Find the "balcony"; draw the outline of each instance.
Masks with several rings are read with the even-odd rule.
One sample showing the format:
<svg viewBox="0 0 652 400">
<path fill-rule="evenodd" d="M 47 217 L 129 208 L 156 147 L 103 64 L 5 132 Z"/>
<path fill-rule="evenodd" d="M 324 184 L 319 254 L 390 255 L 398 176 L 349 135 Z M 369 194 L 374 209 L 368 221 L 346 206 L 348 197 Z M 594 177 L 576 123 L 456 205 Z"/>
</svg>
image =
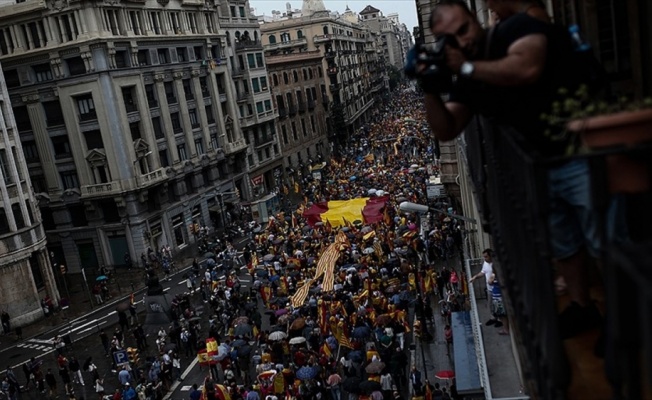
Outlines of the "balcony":
<svg viewBox="0 0 652 400">
<path fill-rule="evenodd" d="M 236 41 L 235 46 L 236 52 L 248 50 L 262 50 L 263 48 L 262 44 L 261 44 L 260 40 L 243 40 L 241 39 L 240 41 Z"/>
<path fill-rule="evenodd" d="M 232 70 L 232 77 L 242 77 L 244 74 L 244 68 L 233 67 Z"/>
<path fill-rule="evenodd" d="M 284 41 L 279 42 L 271 44 L 266 44 L 263 48 L 267 51 L 286 50 L 295 47 L 300 47 L 307 46 L 307 38 L 303 37 L 304 38 L 299 38 L 294 40 Z"/>
<path fill-rule="evenodd" d="M 652 324 L 648 314 L 652 305 L 649 260 L 652 255 L 650 227 L 652 218 L 648 205 L 652 195 L 649 175 L 639 176 L 647 188 L 631 193 L 610 193 L 609 173 L 613 173 L 611 161 L 616 156 L 622 165 L 631 162 L 651 170 L 652 144 L 616 147 L 551 161 L 543 160 L 522 148 L 513 130 L 495 126 L 486 120 L 476 117 L 467 128 L 463 138 L 459 142 L 461 159 L 466 158 L 484 230 L 491 234 L 497 254 L 497 264 L 515 343 L 525 379 L 524 387 L 532 398 L 551 399 L 584 399 L 589 389 L 592 399 L 645 398 L 642 392 L 649 389 L 649 375 L 645 376 L 642 371 L 652 371 Z M 566 161 L 587 161 L 591 183 L 588 188 L 599 236 L 605 244 L 600 257 L 605 284 L 592 284 L 591 292 L 599 308 L 606 311 L 606 354 L 603 360 L 593 354 L 601 331 L 596 329 L 563 341 L 559 334 L 558 311 L 568 304 L 569 298 L 555 294 L 548 227 L 549 207 L 547 177 L 548 171 Z M 618 220 L 628 233 L 617 237 L 617 243 L 606 230 L 606 215 L 613 211 L 614 194 L 624 203 L 624 216 Z M 621 388 L 627 388 L 629 397 L 617 391 Z M 607 379 L 604 370 L 612 371 Z"/>
<path fill-rule="evenodd" d="M 314 35 L 313 42 L 316 44 L 330 42 L 332 39 L 332 35 L 316 35 L 315 37 Z"/>
<path fill-rule="evenodd" d="M 261 138 L 256 137 L 254 142 L 254 146 L 256 147 L 260 147 L 268 145 L 274 142 L 275 140 L 275 136 L 269 135 L 270 136 L 259 137 Z"/>
<path fill-rule="evenodd" d="M 224 152 L 227 154 L 233 154 L 243 150 L 247 148 L 247 144 L 243 138 L 240 138 L 235 141 L 231 142 L 226 142 L 224 146 Z"/>
<path fill-rule="evenodd" d="M 239 118 L 240 124 L 242 128 L 248 127 L 257 123 L 255 115 L 249 115 L 251 116 L 243 117 Z"/>
<path fill-rule="evenodd" d="M 250 94 L 245 92 L 242 92 L 237 94 L 237 102 L 243 102 L 247 100 L 249 98 Z"/>
<path fill-rule="evenodd" d="M 119 195 L 123 190 L 119 181 L 114 181 L 110 182 L 104 183 L 99 184 L 87 185 L 81 187 L 81 192 L 82 198 L 92 198 L 112 196 Z"/>
<path fill-rule="evenodd" d="M 167 180 L 167 175 L 164 168 L 160 168 L 153 171 L 139 176 L 138 175 L 136 179 L 138 187 L 142 189 L 143 188 L 157 184 Z"/>
<path fill-rule="evenodd" d="M 237 17 L 219 17 L 219 26 L 222 28 L 255 28 L 259 27 L 259 22 L 258 24 L 257 18 Z"/>
</svg>

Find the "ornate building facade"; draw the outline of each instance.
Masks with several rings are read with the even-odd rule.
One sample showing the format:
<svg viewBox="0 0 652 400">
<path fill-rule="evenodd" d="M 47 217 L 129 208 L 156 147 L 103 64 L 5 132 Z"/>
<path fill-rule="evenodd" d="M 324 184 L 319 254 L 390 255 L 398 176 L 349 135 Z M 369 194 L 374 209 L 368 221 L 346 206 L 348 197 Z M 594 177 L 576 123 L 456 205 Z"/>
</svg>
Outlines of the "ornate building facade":
<svg viewBox="0 0 652 400">
<path fill-rule="evenodd" d="M 40 218 L 40 214 L 32 188 L 29 171 L 23 153 L 18 131 L 9 100 L 5 80 L 1 78 L 0 87 L 0 310 L 10 313 L 12 326 L 20 326 L 37 319 L 44 315 L 39 301 L 47 297 L 58 303 L 59 297 L 54 274 L 50 264 L 46 246 L 46 238 Z"/>
</svg>

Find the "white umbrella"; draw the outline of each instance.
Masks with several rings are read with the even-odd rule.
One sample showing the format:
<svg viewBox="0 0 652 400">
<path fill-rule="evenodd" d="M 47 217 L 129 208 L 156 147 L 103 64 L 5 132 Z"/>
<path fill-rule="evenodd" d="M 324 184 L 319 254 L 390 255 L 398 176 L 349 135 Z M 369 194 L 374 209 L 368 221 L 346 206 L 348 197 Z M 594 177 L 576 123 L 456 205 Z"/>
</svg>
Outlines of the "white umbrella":
<svg viewBox="0 0 652 400">
<path fill-rule="evenodd" d="M 375 252 L 374 248 L 370 247 L 366 248 L 363 251 L 364 254 L 373 254 Z"/>
<path fill-rule="evenodd" d="M 420 167 L 416 164 L 412 164 L 410 167 L 410 168 L 415 169 L 419 168 Z"/>
<path fill-rule="evenodd" d="M 377 190 L 375 189 L 369 189 L 368 192 L 369 196 L 370 195 L 376 194 Z"/>
<path fill-rule="evenodd" d="M 377 197 L 378 195 L 379 197 L 384 195 L 386 193 L 382 190 L 377 190 L 376 193 Z"/>
<path fill-rule="evenodd" d="M 269 336 L 269 339 L 273 341 L 276 341 L 284 339 L 287 337 L 286 333 L 285 333 L 281 331 L 274 331 L 276 332 L 272 332 Z"/>
<path fill-rule="evenodd" d="M 291 339 L 290 338 L 289 344 L 294 345 L 299 344 L 307 342 L 306 341 L 305 337 L 299 336 Z"/>
</svg>

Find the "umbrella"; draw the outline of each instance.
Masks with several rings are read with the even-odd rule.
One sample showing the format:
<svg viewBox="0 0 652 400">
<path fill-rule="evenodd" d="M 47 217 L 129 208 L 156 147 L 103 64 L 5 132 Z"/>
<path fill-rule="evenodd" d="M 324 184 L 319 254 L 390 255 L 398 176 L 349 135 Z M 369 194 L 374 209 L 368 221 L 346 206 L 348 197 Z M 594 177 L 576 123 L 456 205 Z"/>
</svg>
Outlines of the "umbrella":
<svg viewBox="0 0 652 400">
<path fill-rule="evenodd" d="M 269 328 L 269 330 L 271 333 L 278 332 L 283 332 L 284 334 L 284 328 L 278 325 L 274 325 Z"/>
<path fill-rule="evenodd" d="M 347 356 L 348 359 L 355 362 L 361 362 L 364 358 L 364 357 L 361 351 L 356 351 L 351 351 Z"/>
<path fill-rule="evenodd" d="M 385 368 L 385 364 L 382 362 L 378 361 L 374 361 L 370 363 L 370 364 L 366 366 L 365 371 L 370 374 L 380 374 L 383 370 Z"/>
<path fill-rule="evenodd" d="M 280 316 L 277 321 L 278 324 L 284 325 L 288 323 L 290 318 L 289 314 L 285 314 L 285 315 Z"/>
<path fill-rule="evenodd" d="M 177 347 L 175 343 L 166 343 L 163 349 L 165 353 L 169 352 L 170 351 L 176 351 L 176 347 Z"/>
<path fill-rule="evenodd" d="M 410 168 L 415 169 L 419 168 L 420 167 L 416 164 L 412 164 L 411 166 L 410 164 Z"/>
<path fill-rule="evenodd" d="M 281 309 L 277 310 L 276 309 L 275 314 L 276 316 L 280 316 L 284 315 L 288 313 L 288 310 L 284 308 Z"/>
<path fill-rule="evenodd" d="M 268 275 L 268 271 L 264 270 L 261 269 L 256 272 L 256 275 L 260 277 L 267 277 Z"/>
<path fill-rule="evenodd" d="M 379 316 L 378 316 L 375 321 L 375 325 L 379 326 L 383 326 L 386 325 L 392 321 L 392 319 L 391 315 L 387 314 L 383 314 Z"/>
<path fill-rule="evenodd" d="M 105 281 L 109 279 L 108 277 L 104 275 L 101 275 L 96 278 L 96 281 Z"/>
<path fill-rule="evenodd" d="M 266 380 L 272 380 L 276 374 L 277 372 L 274 370 L 270 370 L 260 373 L 257 377 L 259 381 Z"/>
<path fill-rule="evenodd" d="M 251 334 L 252 333 L 252 329 L 250 325 L 246 324 L 240 324 L 234 328 L 234 335 L 237 336 L 246 336 Z"/>
<path fill-rule="evenodd" d="M 367 226 L 366 226 L 364 227 L 363 227 L 361 231 L 363 231 L 361 232 L 365 234 L 371 232 L 372 232 L 373 229 L 371 227 Z"/>
<path fill-rule="evenodd" d="M 379 382 L 368 380 L 363 382 L 359 385 L 360 390 L 366 393 L 370 393 L 376 391 L 381 391 L 382 387 Z"/>
<path fill-rule="evenodd" d="M 232 347 L 236 348 L 242 346 L 246 344 L 246 341 L 242 339 L 237 339 L 231 343 Z"/>
<path fill-rule="evenodd" d="M 263 257 L 263 261 L 270 261 L 274 260 L 274 259 L 276 256 L 272 254 L 268 254 Z"/>
<path fill-rule="evenodd" d="M 254 228 L 253 232 L 256 233 L 260 233 L 262 231 L 262 227 L 258 226 L 259 227 Z"/>
<path fill-rule="evenodd" d="M 444 371 L 440 371 L 435 374 L 435 377 L 439 379 L 451 379 L 455 377 L 455 372 L 450 370 L 442 370 Z"/>
<path fill-rule="evenodd" d="M 316 368 L 308 367 L 305 366 L 298 369 L 296 373 L 296 377 L 301 380 L 307 380 L 312 379 L 316 376 L 318 372 Z"/>
<path fill-rule="evenodd" d="M 237 349 L 237 352 L 238 356 L 247 356 L 251 353 L 252 347 L 251 345 L 247 344 L 245 344 Z"/>
<path fill-rule="evenodd" d="M 201 319 L 200 317 L 196 316 L 194 317 L 193 317 L 187 320 L 190 322 L 194 322 L 202 320 Z"/>
<path fill-rule="evenodd" d="M 297 319 L 293 321 L 290 327 L 290 329 L 295 330 L 302 329 L 305 325 L 305 319 L 303 318 L 297 318 Z"/>
<path fill-rule="evenodd" d="M 235 318 L 232 323 L 233 326 L 237 326 L 241 324 L 246 324 L 249 322 L 249 318 L 245 316 L 240 316 L 236 318 Z"/>
<path fill-rule="evenodd" d="M 121 303 L 120 303 L 116 306 L 116 310 L 119 311 L 123 311 L 123 312 L 128 310 L 130 306 L 131 305 L 127 302 L 123 302 Z"/>
<path fill-rule="evenodd" d="M 305 343 L 306 341 L 305 337 L 299 336 L 291 339 L 290 338 L 289 344 L 294 345 Z"/>
<path fill-rule="evenodd" d="M 350 179 L 350 181 L 354 181 L 358 178 L 355 176 L 356 175 L 352 176 L 348 179 Z"/>
<path fill-rule="evenodd" d="M 215 256 L 216 255 L 212 252 L 207 252 L 204 254 L 204 258 L 214 258 Z"/>
<path fill-rule="evenodd" d="M 276 341 L 281 340 L 286 338 L 287 336 L 284 332 L 280 331 L 276 331 L 271 333 L 270 333 L 269 337 L 268 335 L 269 340 Z"/>
<path fill-rule="evenodd" d="M 363 249 L 363 254 L 373 254 L 375 252 L 374 248 L 370 247 Z"/>
<path fill-rule="evenodd" d="M 352 331 L 351 336 L 354 338 L 362 339 L 363 338 L 369 337 L 371 334 L 371 330 L 369 327 L 365 326 L 359 326 L 361 327 L 357 327 Z"/>
<path fill-rule="evenodd" d="M 280 279 L 280 276 L 278 275 L 274 275 L 270 277 L 269 276 L 269 281 L 272 282 L 273 282 Z"/>
<path fill-rule="evenodd" d="M 359 386 L 361 382 L 362 381 L 358 378 L 354 377 L 347 377 L 342 383 L 342 385 L 343 389 L 350 393 L 358 393 L 359 391 Z"/>
</svg>

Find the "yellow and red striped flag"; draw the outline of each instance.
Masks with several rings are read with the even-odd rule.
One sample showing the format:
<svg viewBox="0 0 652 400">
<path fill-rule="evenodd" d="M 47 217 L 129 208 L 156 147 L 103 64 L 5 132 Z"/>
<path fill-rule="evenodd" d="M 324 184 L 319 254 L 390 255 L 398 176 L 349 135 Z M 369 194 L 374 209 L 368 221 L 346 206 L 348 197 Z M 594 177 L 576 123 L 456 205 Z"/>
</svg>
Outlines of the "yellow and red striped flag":
<svg viewBox="0 0 652 400">
<path fill-rule="evenodd" d="M 291 302 L 293 306 L 293 307 L 297 308 L 302 307 L 307 297 L 310 287 L 312 280 L 307 280 L 302 287 L 298 289 L 296 293 L 291 297 Z"/>
<path fill-rule="evenodd" d="M 348 348 L 353 349 L 353 345 L 351 344 L 350 340 L 346 331 L 346 327 L 343 321 L 338 322 L 337 333 L 337 338 L 340 345 Z"/>
<path fill-rule="evenodd" d="M 322 353 L 326 355 L 327 357 L 331 357 L 332 356 L 332 352 L 328 344 L 329 343 L 324 342 L 324 343 L 321 348 Z"/>
</svg>

